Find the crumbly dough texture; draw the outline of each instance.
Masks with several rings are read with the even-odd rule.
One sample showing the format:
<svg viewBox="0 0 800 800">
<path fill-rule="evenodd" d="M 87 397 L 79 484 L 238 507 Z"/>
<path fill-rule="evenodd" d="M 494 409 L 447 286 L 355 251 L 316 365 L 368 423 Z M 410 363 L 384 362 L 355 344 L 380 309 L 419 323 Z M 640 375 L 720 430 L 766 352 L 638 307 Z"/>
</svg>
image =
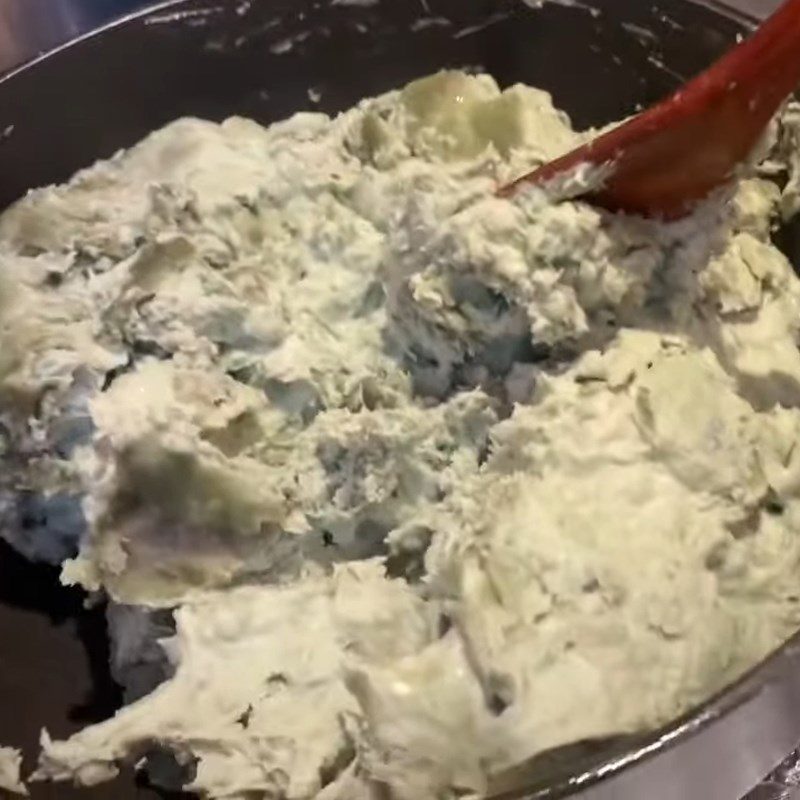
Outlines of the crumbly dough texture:
<svg viewBox="0 0 800 800">
<path fill-rule="evenodd" d="M 6 795 L 11 796 L 28 796 L 28 790 L 22 782 L 20 774 L 21 773 L 22 755 L 19 750 L 11 747 L 0 746 L 0 799 Z"/>
<path fill-rule="evenodd" d="M 571 196 L 603 174 L 582 170 L 559 185 L 498 199 L 495 186 L 585 141 L 543 91 L 520 85 L 501 91 L 489 76 L 444 72 L 373 99 L 337 117 L 305 113 L 266 128 L 237 117 L 221 124 L 183 119 L 59 186 L 34 191 L 0 217 L 0 528 L 12 545 L 34 558 L 64 561 L 63 580 L 108 596 L 113 670 L 131 702 L 112 719 L 58 742 L 45 735 L 37 777 L 96 783 L 158 746 L 172 754 L 189 788 L 209 798 L 291 800 L 434 800 L 485 796 L 511 771 L 551 747 L 656 728 L 701 702 L 749 669 L 800 627 L 800 280 L 770 240 L 771 228 L 797 209 L 798 111 L 790 107 L 735 184 L 682 221 L 668 224 L 609 214 Z"/>
</svg>

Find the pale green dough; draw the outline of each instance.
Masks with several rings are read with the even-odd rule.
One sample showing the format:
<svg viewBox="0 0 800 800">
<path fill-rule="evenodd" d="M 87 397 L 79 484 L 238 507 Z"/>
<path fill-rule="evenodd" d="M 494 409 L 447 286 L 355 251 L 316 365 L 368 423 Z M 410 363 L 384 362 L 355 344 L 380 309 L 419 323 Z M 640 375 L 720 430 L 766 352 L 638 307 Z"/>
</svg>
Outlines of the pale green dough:
<svg viewBox="0 0 800 800">
<path fill-rule="evenodd" d="M 24 784 L 21 782 L 20 775 L 22 756 L 21 752 L 14 748 L 0 746 L 0 791 L 16 796 L 28 796 L 28 791 Z"/>
<path fill-rule="evenodd" d="M 45 738 L 37 777 L 96 783 L 157 745 L 174 755 L 195 792 L 228 800 L 449 800 L 484 797 L 544 750 L 578 741 L 652 730 L 687 711 L 755 665 L 800 627 L 800 281 L 769 238 L 773 224 L 797 209 L 799 111 L 790 105 L 736 183 L 672 225 L 611 214 L 569 197 L 603 179 L 604 169 L 582 168 L 557 185 L 498 199 L 495 187 L 587 140 L 541 90 L 519 85 L 501 92 L 492 78 L 445 71 L 361 104 L 337 117 L 305 113 L 266 128 L 246 120 L 180 120 L 61 186 L 37 190 L 0 216 L 0 533 L 27 555 L 64 562 L 63 579 L 109 596 L 113 671 L 132 702 L 115 717 L 61 742 Z"/>
</svg>

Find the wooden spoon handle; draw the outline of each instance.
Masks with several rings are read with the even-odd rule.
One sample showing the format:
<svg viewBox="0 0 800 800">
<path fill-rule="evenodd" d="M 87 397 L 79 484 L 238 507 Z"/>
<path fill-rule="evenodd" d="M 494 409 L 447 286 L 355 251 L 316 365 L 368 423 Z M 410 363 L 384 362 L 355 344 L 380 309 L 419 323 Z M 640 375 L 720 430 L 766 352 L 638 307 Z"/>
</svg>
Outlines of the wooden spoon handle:
<svg viewBox="0 0 800 800">
<path fill-rule="evenodd" d="M 667 99 L 602 136 L 500 189 L 499 195 L 508 196 L 523 184 L 544 182 L 583 163 L 597 164 L 614 163 L 614 169 L 601 191 L 592 196 L 594 201 L 606 207 L 651 216 L 680 217 L 718 186 L 729 180 L 738 164 L 750 154 L 772 116 L 800 82 L 800 0 L 788 0 L 755 33 Z"/>
</svg>

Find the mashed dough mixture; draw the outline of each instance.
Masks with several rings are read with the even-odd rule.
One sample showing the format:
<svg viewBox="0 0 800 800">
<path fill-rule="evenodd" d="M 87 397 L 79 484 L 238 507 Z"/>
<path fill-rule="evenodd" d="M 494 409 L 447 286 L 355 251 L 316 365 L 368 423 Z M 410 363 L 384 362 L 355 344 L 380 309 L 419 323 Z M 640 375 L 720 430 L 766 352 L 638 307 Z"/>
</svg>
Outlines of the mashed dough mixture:
<svg viewBox="0 0 800 800">
<path fill-rule="evenodd" d="M 583 740 L 654 729 L 696 705 L 749 669 L 800 627 L 800 280 L 770 240 L 771 228 L 797 207 L 798 112 L 790 106 L 730 191 L 707 200 L 689 219 L 667 224 L 607 213 L 570 196 L 571 186 L 531 189 L 507 201 L 494 196 L 495 186 L 585 141 L 543 91 L 519 85 L 501 92 L 491 78 L 447 71 L 370 100 L 335 118 L 307 112 L 266 128 L 244 119 L 178 121 L 61 186 L 34 191 L 0 217 L 0 516 L 3 536 L 29 557 L 64 561 L 63 579 L 108 599 L 113 671 L 130 701 L 114 718 L 60 742 L 45 736 L 37 777 L 95 784 L 157 749 L 171 753 L 190 789 L 208 798 L 290 800 L 437 800 L 485 797 L 501 774 L 549 749 Z"/>
</svg>

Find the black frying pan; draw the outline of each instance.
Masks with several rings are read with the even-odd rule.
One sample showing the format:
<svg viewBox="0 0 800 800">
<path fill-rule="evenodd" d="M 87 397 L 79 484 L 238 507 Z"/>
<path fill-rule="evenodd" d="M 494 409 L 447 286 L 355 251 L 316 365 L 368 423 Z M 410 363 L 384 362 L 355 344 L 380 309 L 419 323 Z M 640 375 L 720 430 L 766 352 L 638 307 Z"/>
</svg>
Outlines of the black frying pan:
<svg viewBox="0 0 800 800">
<path fill-rule="evenodd" d="M 590 0 L 599 13 L 552 4 L 534 12 L 517 0 L 384 0 L 370 5 L 314 0 L 184 0 L 124 21 L 56 52 L 0 80 L 0 209 L 33 187 L 66 179 L 76 170 L 135 142 L 148 132 L 183 114 L 219 120 L 236 113 L 267 123 L 311 107 L 335 114 L 360 100 L 446 66 L 486 69 L 503 85 L 520 81 L 548 88 L 578 126 L 606 123 L 653 101 L 708 64 L 734 41 L 744 22 L 684 0 Z M 121 695 L 108 674 L 102 610 L 83 611 L 81 593 L 58 587 L 56 569 L 28 564 L 0 543 L 0 743 L 23 747 L 30 767 L 42 725 L 57 738 L 112 714 Z M 80 793 L 63 786 L 35 786 L 33 798 L 126 800 L 156 796 L 128 779 Z M 278 53 L 274 45 L 291 39 L 292 48 Z M 308 89 L 321 93 L 316 105 L 309 100 Z"/>
</svg>

